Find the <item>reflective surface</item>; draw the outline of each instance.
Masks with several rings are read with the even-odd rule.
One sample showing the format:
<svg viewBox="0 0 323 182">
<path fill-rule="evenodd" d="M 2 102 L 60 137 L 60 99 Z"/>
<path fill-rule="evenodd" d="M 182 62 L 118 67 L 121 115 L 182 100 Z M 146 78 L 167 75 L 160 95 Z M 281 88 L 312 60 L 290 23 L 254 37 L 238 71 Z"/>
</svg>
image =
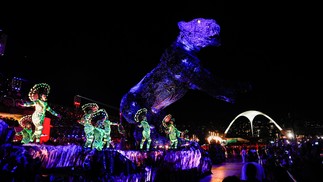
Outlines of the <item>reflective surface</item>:
<svg viewBox="0 0 323 182">
<path fill-rule="evenodd" d="M 200 182 L 222 182 L 223 178 L 227 177 L 225 176 L 230 176 L 235 175 L 239 177 L 240 178 L 241 171 L 242 165 L 243 163 L 239 161 L 235 162 L 225 162 L 221 164 L 213 165 L 212 170 L 212 174 L 201 179 Z"/>
</svg>

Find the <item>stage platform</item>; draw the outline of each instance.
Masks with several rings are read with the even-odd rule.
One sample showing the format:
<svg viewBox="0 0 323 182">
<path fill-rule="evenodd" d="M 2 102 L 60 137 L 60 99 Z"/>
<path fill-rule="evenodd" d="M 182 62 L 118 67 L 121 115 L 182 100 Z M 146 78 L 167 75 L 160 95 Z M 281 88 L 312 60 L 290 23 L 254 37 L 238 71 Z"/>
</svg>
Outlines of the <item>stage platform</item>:
<svg viewBox="0 0 323 182">
<path fill-rule="evenodd" d="M 128 150 L 106 149 L 99 151 L 95 149 L 85 148 L 83 146 L 74 144 L 64 145 L 49 145 L 45 143 L 41 144 L 31 143 L 27 144 L 15 143 L 11 142 L 14 131 L 6 126 L 4 122 L 0 126 L 0 146 L 0 169 L 1 167 L 0 176 L 4 181 L 39 181 L 43 180 L 50 181 L 109 181 L 113 182 L 120 181 L 148 181 L 198 181 L 203 177 L 211 173 L 212 163 L 211 159 L 208 153 L 194 141 L 190 145 L 173 150 L 151 150 L 147 151 L 137 150 Z"/>
</svg>

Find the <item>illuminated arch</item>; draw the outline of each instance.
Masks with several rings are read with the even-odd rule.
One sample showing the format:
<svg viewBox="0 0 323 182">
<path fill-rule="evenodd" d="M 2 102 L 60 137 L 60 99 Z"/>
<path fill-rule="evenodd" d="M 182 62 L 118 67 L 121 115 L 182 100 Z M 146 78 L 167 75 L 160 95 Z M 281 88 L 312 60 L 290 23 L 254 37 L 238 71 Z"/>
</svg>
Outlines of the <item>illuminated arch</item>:
<svg viewBox="0 0 323 182">
<path fill-rule="evenodd" d="M 227 128 L 224 133 L 226 135 L 232 125 L 239 117 L 243 116 L 247 118 L 250 122 L 251 126 L 251 131 L 253 137 L 253 120 L 256 116 L 260 115 L 264 116 L 269 119 L 269 123 L 273 123 L 280 131 L 281 133 L 283 129 L 271 118 L 267 115 L 261 112 L 253 110 L 248 110 L 250 111 L 246 111 L 236 116 L 231 122 Z"/>
</svg>

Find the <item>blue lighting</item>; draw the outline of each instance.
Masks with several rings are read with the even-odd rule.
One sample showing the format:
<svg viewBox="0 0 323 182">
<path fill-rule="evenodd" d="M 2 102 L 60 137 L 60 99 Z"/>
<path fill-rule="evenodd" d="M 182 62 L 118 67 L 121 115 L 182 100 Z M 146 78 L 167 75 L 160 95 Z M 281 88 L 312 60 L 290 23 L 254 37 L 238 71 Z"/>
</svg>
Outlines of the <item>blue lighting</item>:
<svg viewBox="0 0 323 182">
<path fill-rule="evenodd" d="M 162 114 L 163 109 L 172 104 L 181 98 L 190 90 L 199 90 L 205 92 L 214 98 L 222 100 L 233 104 L 234 100 L 235 87 L 225 87 L 221 84 L 225 82 L 216 78 L 206 69 L 200 65 L 200 61 L 196 54 L 200 49 L 209 46 L 220 46 L 219 33 L 220 35 L 220 27 L 215 20 L 211 19 L 197 18 L 188 22 L 180 21 L 178 25 L 180 31 L 176 41 L 173 42 L 170 47 L 166 49 L 160 59 L 160 63 L 150 72 L 146 74 L 142 80 L 131 88 L 129 92 L 125 94 L 121 100 L 120 106 L 120 110 L 128 123 L 135 123 L 134 116 L 137 111 L 142 108 L 147 108 L 148 110 L 147 116 L 151 121 L 160 122 L 160 119 L 152 119 L 155 118 L 159 118 Z"/>
</svg>

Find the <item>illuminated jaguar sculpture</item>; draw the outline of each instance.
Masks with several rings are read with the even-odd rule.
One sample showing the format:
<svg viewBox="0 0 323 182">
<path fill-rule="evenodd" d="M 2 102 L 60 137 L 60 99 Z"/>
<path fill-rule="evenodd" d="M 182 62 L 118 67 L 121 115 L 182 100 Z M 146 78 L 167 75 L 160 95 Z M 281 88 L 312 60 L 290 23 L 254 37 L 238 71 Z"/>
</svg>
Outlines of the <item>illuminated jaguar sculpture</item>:
<svg viewBox="0 0 323 182">
<path fill-rule="evenodd" d="M 147 108 L 148 110 L 147 117 L 150 122 L 160 122 L 161 120 L 154 119 L 161 114 L 161 111 L 184 96 L 189 90 L 199 90 L 205 92 L 213 97 L 230 103 L 234 103 L 234 97 L 239 90 L 238 87 L 228 84 L 212 75 L 211 72 L 201 66 L 200 61 L 196 54 L 202 48 L 209 46 L 219 46 L 220 44 L 219 36 L 220 32 L 220 27 L 215 20 L 211 19 L 197 18 L 188 22 L 182 21 L 178 22 L 178 25 L 180 32 L 177 38 L 168 49 L 166 49 L 160 59 L 160 63 L 150 72 L 143 77 L 141 81 L 131 88 L 129 92 L 122 97 L 120 105 L 120 111 L 128 123 L 135 123 L 134 118 L 136 112 L 141 108 Z"/>
</svg>

